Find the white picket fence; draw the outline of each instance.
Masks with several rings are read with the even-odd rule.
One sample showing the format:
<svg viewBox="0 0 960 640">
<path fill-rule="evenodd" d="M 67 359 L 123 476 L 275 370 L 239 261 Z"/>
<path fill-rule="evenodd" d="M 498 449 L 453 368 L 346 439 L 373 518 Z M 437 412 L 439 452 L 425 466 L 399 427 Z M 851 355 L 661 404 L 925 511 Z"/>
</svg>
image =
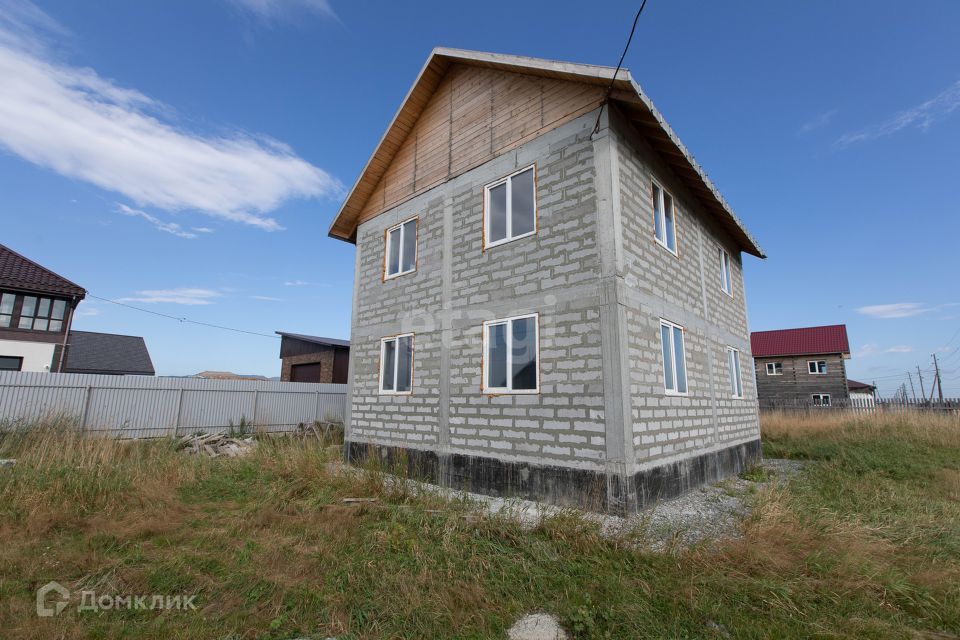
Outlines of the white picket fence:
<svg viewBox="0 0 960 640">
<path fill-rule="evenodd" d="M 172 436 L 237 428 L 243 423 L 250 429 L 272 432 L 292 431 L 301 423 L 317 421 L 343 422 L 345 413 L 347 385 L 300 383 L 272 381 L 214 380 L 187 378 L 20 372 L 0 372 L 0 428 L 28 425 L 38 421 L 55 419 L 71 421 L 84 432 L 107 434 L 128 438 Z"/>
</svg>

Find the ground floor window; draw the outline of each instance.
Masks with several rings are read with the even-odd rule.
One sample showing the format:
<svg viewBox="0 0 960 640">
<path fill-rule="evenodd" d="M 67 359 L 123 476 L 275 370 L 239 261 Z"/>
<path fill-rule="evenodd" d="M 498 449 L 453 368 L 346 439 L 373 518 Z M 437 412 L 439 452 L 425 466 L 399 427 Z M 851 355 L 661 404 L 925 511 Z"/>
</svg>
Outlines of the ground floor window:
<svg viewBox="0 0 960 640">
<path fill-rule="evenodd" d="M 685 359 L 684 328 L 666 320 L 661 319 L 660 328 L 663 362 L 664 386 L 666 393 L 672 395 L 681 395 L 687 393 L 687 381 Z"/>
<path fill-rule="evenodd" d="M 826 407 L 831 406 L 831 398 L 829 394 L 812 394 L 812 402 L 814 406 L 822 406 Z"/>
<path fill-rule="evenodd" d="M 6 356 L 0 356 L 0 371 L 19 371 L 22 369 L 23 357 Z"/>
<path fill-rule="evenodd" d="M 742 380 L 740 362 L 740 351 L 732 347 L 727 347 L 728 360 L 728 364 L 732 397 L 737 398 L 743 398 Z"/>
<path fill-rule="evenodd" d="M 487 393 L 537 393 L 539 389 L 539 348 L 538 313 L 485 322 L 483 329 L 483 390 Z"/>
<path fill-rule="evenodd" d="M 414 334 L 405 334 L 381 339 L 380 370 L 380 391 L 384 394 L 411 394 L 414 363 L 413 355 L 414 343 Z"/>
</svg>

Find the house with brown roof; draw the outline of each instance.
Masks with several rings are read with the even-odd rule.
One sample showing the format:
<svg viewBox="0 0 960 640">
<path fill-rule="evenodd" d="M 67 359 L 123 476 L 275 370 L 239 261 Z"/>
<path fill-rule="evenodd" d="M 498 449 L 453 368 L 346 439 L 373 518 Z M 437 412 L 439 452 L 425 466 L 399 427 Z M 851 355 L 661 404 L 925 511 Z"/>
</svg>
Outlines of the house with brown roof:
<svg viewBox="0 0 960 640">
<path fill-rule="evenodd" d="M 329 229 L 330 236 L 357 245 L 350 351 L 350 384 L 345 449 L 351 462 L 374 457 L 407 465 L 411 473 L 440 485 L 623 513 L 740 471 L 760 458 L 759 422 L 754 379 L 741 369 L 751 361 L 741 256 L 765 254 L 627 70 L 517 56 L 442 48 L 434 49 Z"/>
<path fill-rule="evenodd" d="M 849 399 L 845 361 L 851 357 L 845 324 L 824 326 L 753 332 L 750 337 L 756 375 L 758 399 L 762 408 L 773 408 L 789 406 L 828 406 L 845 405 Z"/>
<path fill-rule="evenodd" d="M 350 344 L 348 340 L 277 331 L 276 333 L 281 336 L 280 355 L 281 361 L 281 374 L 279 378 L 283 381 L 317 383 L 329 383 L 344 384 L 348 383 L 348 373 Z"/>
<path fill-rule="evenodd" d="M 85 289 L 5 246 L 0 244 L 0 371 L 17 371 L 130 375 L 154 375 L 153 365 L 143 337 L 71 330 L 75 309 L 86 294 Z"/>
<path fill-rule="evenodd" d="M 64 349 L 75 309 L 87 293 L 83 288 L 7 247 L 0 244 L 0 370 L 59 372 L 64 366 Z"/>
</svg>

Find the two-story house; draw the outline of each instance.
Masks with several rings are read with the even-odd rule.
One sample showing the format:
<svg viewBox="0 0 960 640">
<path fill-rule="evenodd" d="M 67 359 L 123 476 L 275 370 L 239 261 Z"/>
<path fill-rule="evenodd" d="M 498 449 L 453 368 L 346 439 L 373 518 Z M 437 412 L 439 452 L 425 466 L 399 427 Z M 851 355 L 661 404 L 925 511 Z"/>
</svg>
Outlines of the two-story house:
<svg viewBox="0 0 960 640">
<path fill-rule="evenodd" d="M 844 406 L 849 399 L 845 360 L 850 358 L 849 342 L 845 325 L 824 326 L 755 332 L 751 333 L 751 347 L 754 357 L 759 403 L 762 408 L 805 406 Z"/>
<path fill-rule="evenodd" d="M 530 58 L 437 48 L 428 60 L 332 224 L 330 236 L 357 244 L 345 453 L 354 463 L 372 457 L 405 465 L 411 473 L 441 485 L 623 513 L 740 471 L 760 458 L 759 421 L 748 331 L 741 254 L 765 255 L 627 70 Z"/>
<path fill-rule="evenodd" d="M 0 245 L 0 370 L 59 372 L 64 366 L 64 347 L 75 308 L 87 293 L 83 288 L 5 246 Z"/>
</svg>

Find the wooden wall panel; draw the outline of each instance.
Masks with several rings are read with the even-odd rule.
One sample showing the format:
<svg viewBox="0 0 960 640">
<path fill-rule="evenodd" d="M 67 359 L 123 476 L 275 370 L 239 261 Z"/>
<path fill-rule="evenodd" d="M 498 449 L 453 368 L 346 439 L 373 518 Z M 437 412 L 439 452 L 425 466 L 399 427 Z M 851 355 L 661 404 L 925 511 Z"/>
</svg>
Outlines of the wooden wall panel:
<svg viewBox="0 0 960 640">
<path fill-rule="evenodd" d="M 603 98 L 603 87 L 568 81 L 537 77 L 473 66 L 453 65 L 429 99 L 423 112 L 400 147 L 379 183 L 372 191 L 360 214 L 360 222 L 369 219 L 442 182 L 491 159 L 598 106 Z"/>
</svg>

